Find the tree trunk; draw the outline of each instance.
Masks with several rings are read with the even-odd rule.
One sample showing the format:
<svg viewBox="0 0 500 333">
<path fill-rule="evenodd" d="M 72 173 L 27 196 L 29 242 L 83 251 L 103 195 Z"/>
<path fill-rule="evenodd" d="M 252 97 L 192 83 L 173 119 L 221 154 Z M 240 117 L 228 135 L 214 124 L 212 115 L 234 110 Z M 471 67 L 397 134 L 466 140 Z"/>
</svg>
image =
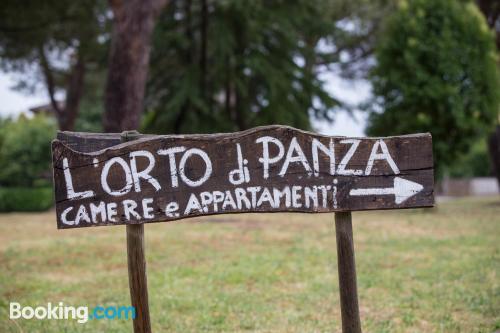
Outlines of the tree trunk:
<svg viewBox="0 0 500 333">
<path fill-rule="evenodd" d="M 59 126 L 61 130 L 74 130 L 75 122 L 79 112 L 79 108 L 84 88 L 85 66 L 85 61 L 81 53 L 78 52 L 76 62 L 73 67 L 69 76 L 66 91 L 66 99 L 64 108 L 59 118 Z"/>
<path fill-rule="evenodd" d="M 192 0 L 185 0 L 184 2 L 185 28 L 184 35 L 189 44 L 184 53 L 184 57 L 189 68 L 193 67 L 194 60 L 195 48 L 194 50 L 195 42 L 192 24 Z M 187 115 L 191 110 L 191 103 L 189 97 L 183 104 L 180 109 L 179 113 L 176 118 L 174 122 L 174 134 L 180 134 L 182 131 L 182 125 L 183 125 Z"/>
<path fill-rule="evenodd" d="M 248 129 L 248 124 L 247 120 L 248 114 L 246 113 L 244 108 L 247 107 L 247 104 L 239 86 L 233 80 L 234 94 L 234 110 L 236 125 L 240 131 Z M 237 41 L 236 39 L 235 57 L 236 61 L 235 70 L 235 79 L 239 77 L 241 79 L 245 79 L 243 60 L 245 56 L 245 51 L 247 43 L 246 32 L 241 26 L 236 28 Z"/>
<path fill-rule="evenodd" d="M 84 58 L 79 49 L 76 52 L 76 62 L 72 67 L 69 75 L 66 90 L 66 101 L 64 106 L 58 103 L 55 97 L 56 89 L 56 85 L 51 66 L 43 46 L 39 46 L 38 52 L 40 63 L 51 105 L 57 120 L 59 129 L 65 131 L 69 131 L 74 130 L 75 122 L 79 112 L 79 106 L 83 92 L 85 71 L 86 71 Z"/>
<path fill-rule="evenodd" d="M 494 174 L 500 186 L 500 125 L 496 125 L 496 130 L 489 136 L 488 143 L 489 153 L 493 169 Z"/>
<path fill-rule="evenodd" d="M 202 4 L 201 5 L 201 15 L 200 48 L 200 70 L 201 74 L 200 81 L 200 92 L 203 99 L 206 99 L 207 95 L 207 52 L 208 30 L 208 7 L 207 0 L 201 0 Z"/>
<path fill-rule="evenodd" d="M 105 131 L 110 132 L 138 129 L 143 106 L 143 102 L 148 69 L 152 35 L 156 16 L 166 4 L 167 0 L 109 0 L 114 16 L 107 82 L 105 92 L 105 112 L 103 121 Z"/>
</svg>

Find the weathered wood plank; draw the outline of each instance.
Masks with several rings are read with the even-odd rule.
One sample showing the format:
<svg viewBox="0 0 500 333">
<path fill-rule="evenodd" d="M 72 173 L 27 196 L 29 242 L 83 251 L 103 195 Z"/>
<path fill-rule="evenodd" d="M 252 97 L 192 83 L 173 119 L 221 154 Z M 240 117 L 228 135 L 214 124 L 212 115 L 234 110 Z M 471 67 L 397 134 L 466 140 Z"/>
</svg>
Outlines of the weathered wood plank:
<svg viewBox="0 0 500 333">
<path fill-rule="evenodd" d="M 121 143 L 120 133 L 86 133 L 63 131 L 59 131 L 57 134 L 57 139 L 70 148 L 75 151 L 87 153 L 101 150 L 112 147 Z M 151 135 L 140 134 L 139 137 L 151 137 Z"/>
<path fill-rule="evenodd" d="M 354 138 L 322 136 L 282 126 L 268 126 L 230 134 L 157 136 L 146 136 L 132 142 L 115 144 L 115 135 L 106 135 L 63 133 L 52 144 L 58 227 L 64 228 L 166 221 L 201 215 L 246 212 L 322 212 L 429 207 L 434 205 L 432 142 L 431 134 L 420 134 L 383 138 Z"/>
<path fill-rule="evenodd" d="M 335 223 L 338 265 L 339 285 L 342 325 L 342 333 L 361 333 L 361 326 L 358 301 L 354 245 L 352 223 L 352 217 L 351 212 L 339 212 L 335 214 Z"/>
</svg>

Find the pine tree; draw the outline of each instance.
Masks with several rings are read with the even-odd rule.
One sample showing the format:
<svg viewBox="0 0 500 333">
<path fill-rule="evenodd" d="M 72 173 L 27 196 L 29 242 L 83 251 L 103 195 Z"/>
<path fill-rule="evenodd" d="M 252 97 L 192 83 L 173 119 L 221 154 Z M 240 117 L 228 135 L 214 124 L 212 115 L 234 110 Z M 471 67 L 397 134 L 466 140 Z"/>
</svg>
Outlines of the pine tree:
<svg viewBox="0 0 500 333">
<path fill-rule="evenodd" d="M 208 132 L 242 130 L 250 127 L 267 124 L 285 124 L 305 129 L 310 129 L 310 116 L 329 120 L 333 119 L 333 110 L 342 104 L 326 92 L 320 73 L 333 64 L 341 64 L 340 54 L 355 51 L 352 57 L 361 57 L 372 52 L 367 45 L 371 45 L 376 25 L 374 11 L 356 12 L 353 8 L 372 8 L 374 2 L 358 1 L 338 1 L 334 2 L 315 0 L 269 1 L 260 0 L 252 1 L 227 0 L 223 1 L 194 0 L 178 1 L 171 2 L 158 20 L 154 36 L 146 98 L 145 130 L 156 133 Z M 347 30 L 338 22 L 342 21 L 355 20 L 362 23 L 359 29 Z M 363 19 L 374 24 L 367 24 Z"/>
<path fill-rule="evenodd" d="M 60 130 L 73 130 L 84 95 L 86 75 L 93 75 L 94 70 L 102 63 L 103 55 L 106 49 L 105 37 L 106 27 L 106 6 L 104 1 L 96 0 L 69 1 L 65 0 L 26 1 L 21 4 L 14 0 L 5 0 L 0 7 L 0 63 L 2 70 L 21 73 L 25 76 L 18 82 L 18 88 L 29 92 L 42 85 L 46 91 L 58 122 Z M 59 93 L 65 94 L 65 103 L 60 103 L 57 99 Z"/>
</svg>

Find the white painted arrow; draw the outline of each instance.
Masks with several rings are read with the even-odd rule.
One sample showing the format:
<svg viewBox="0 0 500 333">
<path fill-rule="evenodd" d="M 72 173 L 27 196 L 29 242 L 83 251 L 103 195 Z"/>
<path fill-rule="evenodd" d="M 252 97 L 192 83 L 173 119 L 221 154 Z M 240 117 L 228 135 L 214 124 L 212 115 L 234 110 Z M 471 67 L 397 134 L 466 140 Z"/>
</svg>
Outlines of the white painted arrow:
<svg viewBox="0 0 500 333">
<path fill-rule="evenodd" d="M 398 177 L 395 177 L 393 187 L 387 188 L 369 188 L 351 189 L 349 193 L 352 196 L 384 195 L 395 195 L 395 203 L 400 204 L 421 191 L 424 188 L 421 184 Z"/>
</svg>

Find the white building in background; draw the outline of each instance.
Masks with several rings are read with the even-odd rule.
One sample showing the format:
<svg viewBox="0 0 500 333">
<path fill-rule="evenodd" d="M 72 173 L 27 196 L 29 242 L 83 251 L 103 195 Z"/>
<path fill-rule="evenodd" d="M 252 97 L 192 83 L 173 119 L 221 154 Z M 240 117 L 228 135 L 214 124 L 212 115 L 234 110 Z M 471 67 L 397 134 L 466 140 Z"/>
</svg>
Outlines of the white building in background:
<svg viewBox="0 0 500 333">
<path fill-rule="evenodd" d="M 474 196 L 495 195 L 499 195 L 499 187 L 497 179 L 493 177 L 474 177 L 476 178 L 456 179 L 445 179 L 440 182 L 437 187 L 438 189 L 438 195 L 449 196 L 453 197 L 462 196 Z"/>
</svg>

